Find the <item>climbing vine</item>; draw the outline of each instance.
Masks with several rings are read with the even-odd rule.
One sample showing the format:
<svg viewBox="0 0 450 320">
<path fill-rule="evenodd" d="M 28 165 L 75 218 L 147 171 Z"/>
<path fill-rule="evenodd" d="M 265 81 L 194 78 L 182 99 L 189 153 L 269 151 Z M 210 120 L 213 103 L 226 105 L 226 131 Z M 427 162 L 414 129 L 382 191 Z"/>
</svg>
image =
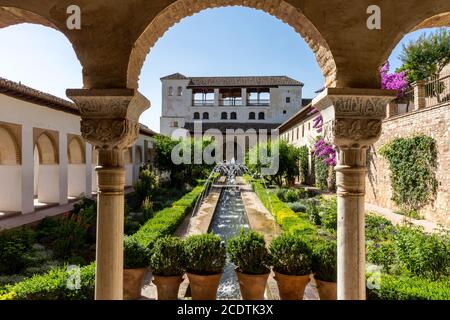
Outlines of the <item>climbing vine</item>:
<svg viewBox="0 0 450 320">
<path fill-rule="evenodd" d="M 391 183 L 393 191 L 393 195 L 392 199 L 400 208 L 410 211 L 417 210 L 429 203 L 433 200 L 437 190 L 438 183 L 435 174 L 437 166 L 437 154 L 436 143 L 433 138 L 423 135 L 419 135 L 408 138 L 396 138 L 382 147 L 379 153 L 388 160 L 391 173 Z"/>
<path fill-rule="evenodd" d="M 309 162 L 308 155 L 309 151 L 307 146 L 303 146 L 299 148 L 299 156 L 300 170 L 301 182 L 304 183 L 306 182 L 308 175 L 308 160 Z"/>
</svg>

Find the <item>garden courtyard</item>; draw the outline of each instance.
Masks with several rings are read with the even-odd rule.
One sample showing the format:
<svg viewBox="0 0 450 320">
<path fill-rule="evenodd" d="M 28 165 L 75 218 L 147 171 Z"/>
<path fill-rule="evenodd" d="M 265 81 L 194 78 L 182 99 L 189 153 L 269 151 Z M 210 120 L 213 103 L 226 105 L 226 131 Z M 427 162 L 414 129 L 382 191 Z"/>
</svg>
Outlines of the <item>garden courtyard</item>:
<svg viewBox="0 0 450 320">
<path fill-rule="evenodd" d="M 81 69 L 82 86 L 65 92 L 71 103 L 6 80 L 0 81 L 0 93 L 7 105 L 19 110 L 10 98 L 52 109 L 52 116 L 34 115 L 40 113 L 0 111 L 0 172 L 16 184 L 3 180 L 0 204 L 14 202 L 14 215 L 0 220 L 0 300 L 450 300 L 450 2 L 442 0 L 383 2 L 382 8 L 357 0 L 345 1 L 169 0 L 156 3 L 142 0 L 107 3 L 97 0 L 66 7 L 64 1 L 49 0 L 37 3 L 0 0 L 0 29 L 27 22 L 58 30 L 70 43 Z M 183 136 L 157 134 L 138 121 L 151 102 L 139 91 L 139 81 L 146 57 L 165 32 L 184 18 L 207 9 L 238 6 L 260 10 L 282 21 L 304 38 L 323 76 L 323 86 L 312 100 L 301 98 L 303 83 L 287 77 L 186 77 L 178 72 L 163 78 L 163 108 L 173 112 L 166 117 L 168 130 L 183 130 Z M 399 41 L 411 31 L 439 27 L 402 47 L 400 67 L 391 72 L 388 58 Z M 174 101 L 184 101 L 192 115 L 180 116 Z M 52 198 L 44 212 L 32 208 L 44 198 Z M 216 132 L 215 136 L 195 126 L 204 122 Z M 250 130 L 234 132 L 230 143 L 227 130 L 238 126 Z M 270 107 L 279 100 L 279 114 Z M 382 20 L 377 22 L 377 10 L 383 11 Z M 35 166 L 39 171 L 40 181 L 36 180 Z"/>
</svg>

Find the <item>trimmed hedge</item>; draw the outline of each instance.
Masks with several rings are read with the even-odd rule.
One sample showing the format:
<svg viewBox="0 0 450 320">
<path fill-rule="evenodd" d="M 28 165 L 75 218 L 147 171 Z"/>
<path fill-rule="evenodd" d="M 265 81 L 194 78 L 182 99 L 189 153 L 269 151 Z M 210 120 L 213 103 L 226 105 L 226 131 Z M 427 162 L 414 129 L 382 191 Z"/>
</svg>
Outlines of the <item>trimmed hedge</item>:
<svg viewBox="0 0 450 320">
<path fill-rule="evenodd" d="M 296 234 L 314 234 L 317 232 L 317 228 L 309 221 L 300 215 L 296 213 L 291 209 L 274 194 L 266 191 L 262 183 L 257 181 L 250 181 L 253 189 L 265 207 L 271 212 L 275 219 L 278 224 L 282 227 L 283 231 Z"/>
<path fill-rule="evenodd" d="M 56 300 L 60 299 L 71 300 L 88 300 L 94 298 L 95 278 L 95 261 L 89 265 L 81 268 L 80 273 L 81 279 L 80 284 L 82 289 L 76 290 L 72 290 L 67 287 L 69 275 L 65 268 L 56 268 L 43 275 L 37 275 L 11 286 L 7 286 L 6 291 L 0 292 L 0 300 Z M 145 246 L 153 246 L 154 242 L 162 236 L 173 233 L 177 227 L 183 220 L 185 216 L 193 207 L 197 198 L 203 190 L 203 186 L 198 186 L 179 200 L 173 203 L 172 207 L 164 209 L 158 212 L 139 229 L 135 234 L 131 236 Z"/>
<path fill-rule="evenodd" d="M 420 277 L 412 277 L 405 275 L 397 277 L 383 273 L 381 276 L 380 287 L 379 289 L 368 290 L 368 299 L 394 300 L 450 300 L 450 279 L 435 281 Z"/>
</svg>

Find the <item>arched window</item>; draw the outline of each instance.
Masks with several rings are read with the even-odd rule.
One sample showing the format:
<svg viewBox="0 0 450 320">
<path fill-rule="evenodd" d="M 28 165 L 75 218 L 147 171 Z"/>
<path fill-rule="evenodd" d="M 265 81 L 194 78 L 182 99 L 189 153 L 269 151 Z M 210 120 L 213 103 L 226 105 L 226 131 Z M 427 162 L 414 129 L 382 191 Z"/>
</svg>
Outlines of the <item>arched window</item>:
<svg viewBox="0 0 450 320">
<path fill-rule="evenodd" d="M 265 119 L 265 115 L 264 112 L 259 112 L 258 117 L 259 120 L 264 120 Z"/>
<path fill-rule="evenodd" d="M 178 96 L 182 96 L 183 89 L 181 88 L 183 87 L 178 87 L 177 90 L 177 94 Z"/>
<path fill-rule="evenodd" d="M 237 118 L 236 112 L 231 112 L 230 117 L 230 119 L 234 120 L 238 119 Z"/>
<path fill-rule="evenodd" d="M 228 119 L 228 116 L 226 112 L 222 112 L 221 115 L 221 119 L 224 120 Z"/>
<path fill-rule="evenodd" d="M 194 112 L 193 119 L 196 120 L 200 119 L 200 115 L 199 112 Z"/>
<path fill-rule="evenodd" d="M 204 112 L 202 116 L 204 117 L 202 118 L 208 120 L 209 118 L 209 113 L 208 112 Z"/>
<path fill-rule="evenodd" d="M 250 112 L 249 115 L 249 120 L 255 120 L 255 112 Z"/>
<path fill-rule="evenodd" d="M 173 87 L 169 87 L 168 91 L 168 95 L 171 96 L 173 96 Z"/>
</svg>

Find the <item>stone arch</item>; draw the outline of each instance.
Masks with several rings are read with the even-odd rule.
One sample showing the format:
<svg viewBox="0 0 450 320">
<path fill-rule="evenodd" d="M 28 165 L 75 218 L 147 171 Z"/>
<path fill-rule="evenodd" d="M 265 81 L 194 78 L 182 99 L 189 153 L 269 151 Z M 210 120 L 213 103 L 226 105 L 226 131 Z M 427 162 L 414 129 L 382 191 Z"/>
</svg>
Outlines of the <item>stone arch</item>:
<svg viewBox="0 0 450 320">
<path fill-rule="evenodd" d="M 44 131 L 39 136 L 36 140 L 35 144 L 37 148 L 39 156 L 39 164 L 58 164 L 58 149 L 55 141 L 53 137 L 49 133 Z"/>
<path fill-rule="evenodd" d="M 75 136 L 70 139 L 70 141 L 68 145 L 68 160 L 69 164 L 82 164 L 86 162 L 85 153 L 85 148 L 84 143 L 80 137 L 76 136 Z"/>
<path fill-rule="evenodd" d="M 332 53 L 325 39 L 309 19 L 303 14 L 301 10 L 283 0 L 178 0 L 170 5 L 154 18 L 136 41 L 132 49 L 128 65 L 127 76 L 127 87 L 136 89 L 138 86 L 139 76 L 146 57 L 159 38 L 163 36 L 166 31 L 186 17 L 191 16 L 206 9 L 233 6 L 241 6 L 255 9 L 263 11 L 279 19 L 290 26 L 298 33 L 302 36 L 314 53 L 317 61 L 322 71 L 325 78 L 325 85 L 328 87 L 336 87 L 337 70 L 336 63 Z"/>
<path fill-rule="evenodd" d="M 17 165 L 21 163 L 21 157 L 20 146 L 15 136 L 8 126 L 0 125 L 0 165 Z"/>
</svg>

